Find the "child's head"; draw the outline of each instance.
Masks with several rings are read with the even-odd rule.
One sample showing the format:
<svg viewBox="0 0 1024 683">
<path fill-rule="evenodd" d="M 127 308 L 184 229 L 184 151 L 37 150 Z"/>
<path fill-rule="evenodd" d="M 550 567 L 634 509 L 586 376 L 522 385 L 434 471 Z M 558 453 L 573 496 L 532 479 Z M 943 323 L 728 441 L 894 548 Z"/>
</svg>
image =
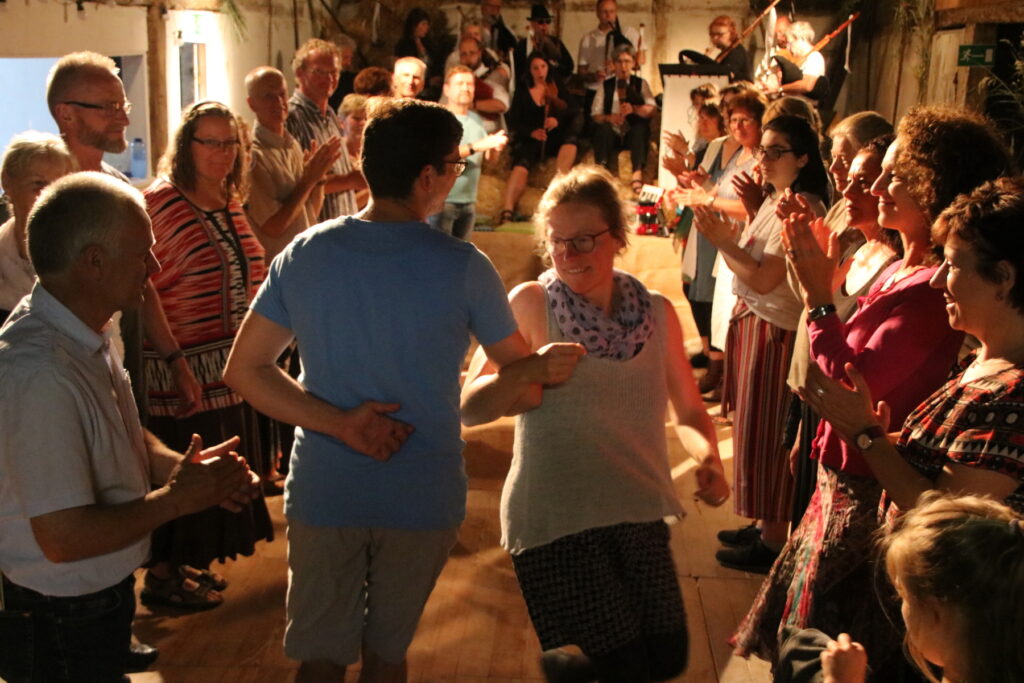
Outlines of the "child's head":
<svg viewBox="0 0 1024 683">
<path fill-rule="evenodd" d="M 907 628 L 907 643 L 911 656 L 930 680 L 935 681 L 925 661 L 944 667 L 948 677 L 952 668 L 963 683 L 995 683 L 999 681 L 1024 681 L 1024 551 L 1024 530 L 1011 509 L 989 499 L 970 496 L 955 498 L 933 491 L 923 494 L 917 507 L 906 514 L 891 534 L 883 540 L 886 569 L 904 604 L 903 613 Z"/>
</svg>

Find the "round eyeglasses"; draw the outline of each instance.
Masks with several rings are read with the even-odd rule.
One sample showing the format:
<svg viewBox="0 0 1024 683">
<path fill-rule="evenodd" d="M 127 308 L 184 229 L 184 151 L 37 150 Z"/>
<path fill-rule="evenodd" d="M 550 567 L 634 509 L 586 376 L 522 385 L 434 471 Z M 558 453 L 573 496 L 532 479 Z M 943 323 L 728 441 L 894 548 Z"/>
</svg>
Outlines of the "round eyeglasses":
<svg viewBox="0 0 1024 683">
<path fill-rule="evenodd" d="M 581 235 L 571 238 L 559 238 L 551 236 L 547 238 L 548 249 L 553 253 L 558 253 L 565 250 L 571 245 L 573 250 L 577 253 L 591 253 L 594 249 L 596 245 L 596 238 L 606 233 L 610 232 L 610 228 L 597 233 Z"/>
<path fill-rule="evenodd" d="M 227 151 L 235 149 L 240 144 L 240 140 L 235 138 L 224 140 L 209 138 L 205 138 L 193 137 L 192 140 L 208 148 L 220 151 Z"/>
<path fill-rule="evenodd" d="M 758 146 L 754 152 L 754 156 L 759 159 L 765 159 L 769 161 L 777 161 L 786 153 L 795 153 L 793 149 L 789 148 L 771 147 Z"/>
</svg>

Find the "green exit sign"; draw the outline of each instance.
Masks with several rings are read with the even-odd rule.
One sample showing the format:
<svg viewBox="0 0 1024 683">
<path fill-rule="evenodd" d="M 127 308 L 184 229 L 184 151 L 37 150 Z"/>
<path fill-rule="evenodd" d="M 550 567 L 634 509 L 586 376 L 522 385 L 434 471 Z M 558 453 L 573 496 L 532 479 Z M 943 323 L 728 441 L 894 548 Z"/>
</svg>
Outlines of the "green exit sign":
<svg viewBox="0 0 1024 683">
<path fill-rule="evenodd" d="M 959 67 L 982 66 L 993 66 L 994 62 L 996 45 L 960 45 L 958 49 L 958 59 L 957 63 Z"/>
</svg>

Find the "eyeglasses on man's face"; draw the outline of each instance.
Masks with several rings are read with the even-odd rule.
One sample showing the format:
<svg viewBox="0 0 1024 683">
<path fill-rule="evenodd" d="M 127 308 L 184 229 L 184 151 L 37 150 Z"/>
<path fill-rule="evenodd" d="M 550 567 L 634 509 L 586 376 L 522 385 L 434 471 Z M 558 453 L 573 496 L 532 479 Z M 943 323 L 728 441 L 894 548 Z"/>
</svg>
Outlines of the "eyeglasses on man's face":
<svg viewBox="0 0 1024 683">
<path fill-rule="evenodd" d="M 570 238 L 560 238 L 548 235 L 547 244 L 549 250 L 553 253 L 558 253 L 565 250 L 571 245 L 574 252 L 584 254 L 592 252 L 596 245 L 596 238 L 611 231 L 606 229 L 597 233 L 580 235 Z"/>
<path fill-rule="evenodd" d="M 234 138 L 223 140 L 211 138 L 206 138 L 192 137 L 193 141 L 210 149 L 220 151 L 230 151 L 236 149 L 240 144 L 240 139 Z"/>
<path fill-rule="evenodd" d="M 132 109 L 132 104 L 126 100 L 122 102 L 108 102 L 103 104 L 66 100 L 61 103 L 97 111 L 102 111 L 107 117 L 113 117 L 122 112 L 125 116 L 129 115 Z"/>
<path fill-rule="evenodd" d="M 458 177 L 464 174 L 468 166 L 468 162 L 464 160 L 448 161 L 443 162 L 447 165 L 450 165 L 454 167 L 454 173 L 456 177 Z"/>
<path fill-rule="evenodd" d="M 768 147 L 758 146 L 754 153 L 756 158 L 771 161 L 778 161 L 785 153 L 794 153 L 794 150 L 790 148 L 773 147 Z"/>
</svg>

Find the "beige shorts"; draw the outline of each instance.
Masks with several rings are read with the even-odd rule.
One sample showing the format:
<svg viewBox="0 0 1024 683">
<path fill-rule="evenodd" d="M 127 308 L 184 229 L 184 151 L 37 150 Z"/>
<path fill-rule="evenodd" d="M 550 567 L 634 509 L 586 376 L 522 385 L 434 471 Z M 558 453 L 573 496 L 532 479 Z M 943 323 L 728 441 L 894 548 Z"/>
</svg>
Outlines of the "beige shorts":
<svg viewBox="0 0 1024 683">
<path fill-rule="evenodd" d="M 428 598 L 456 540 L 458 529 L 427 531 L 356 527 L 314 527 L 290 518 L 288 522 L 289 583 L 287 597 L 287 625 L 284 640 L 286 656 L 300 661 L 329 660 L 343 667 L 358 662 L 363 645 L 387 662 L 396 664 L 403 661 Z"/>
</svg>

